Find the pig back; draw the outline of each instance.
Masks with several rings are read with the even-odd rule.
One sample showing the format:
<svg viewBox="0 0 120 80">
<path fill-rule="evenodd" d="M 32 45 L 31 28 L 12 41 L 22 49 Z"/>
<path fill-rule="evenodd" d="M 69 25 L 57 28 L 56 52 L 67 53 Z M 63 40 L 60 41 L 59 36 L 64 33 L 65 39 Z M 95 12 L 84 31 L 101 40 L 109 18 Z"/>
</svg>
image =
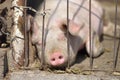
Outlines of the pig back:
<svg viewBox="0 0 120 80">
<path fill-rule="evenodd" d="M 67 20 L 67 0 L 46 0 L 45 6 L 45 10 L 48 10 L 49 8 L 49 13 L 46 13 L 45 20 L 45 27 L 49 28 L 53 26 L 50 25 L 57 25 L 57 21 L 56 23 L 57 20 L 61 20 L 66 18 Z M 69 0 L 69 19 L 73 21 L 77 24 L 79 25 L 82 21 L 84 23 L 86 28 L 90 27 L 89 26 L 89 0 Z M 99 34 L 103 33 L 102 32 L 102 19 L 103 11 L 101 7 L 96 1 L 92 0 L 91 3 L 91 26 L 93 30 Z M 35 18 L 36 20 L 36 21 L 41 28 L 42 26 L 42 20 L 43 22 L 42 16 L 39 15 L 41 14 L 37 14 Z M 43 12 L 43 3 L 40 7 L 38 12 Z"/>
</svg>

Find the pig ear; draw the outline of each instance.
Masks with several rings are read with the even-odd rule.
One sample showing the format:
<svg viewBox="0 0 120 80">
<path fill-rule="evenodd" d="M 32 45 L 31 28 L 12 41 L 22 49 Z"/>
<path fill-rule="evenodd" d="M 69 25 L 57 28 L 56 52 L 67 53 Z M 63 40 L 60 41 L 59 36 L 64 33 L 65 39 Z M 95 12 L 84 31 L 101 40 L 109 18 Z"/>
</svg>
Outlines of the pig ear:
<svg viewBox="0 0 120 80">
<path fill-rule="evenodd" d="M 28 15 L 27 18 L 27 26 L 28 24 L 27 28 L 28 26 L 28 31 L 30 31 L 30 30 L 33 25 L 33 17 L 30 15 Z"/>
<path fill-rule="evenodd" d="M 31 30 L 34 34 L 34 32 L 38 31 L 39 28 L 38 25 L 34 19 L 31 15 L 28 15 L 27 23 L 28 25 L 28 31 L 30 31 Z"/>
<path fill-rule="evenodd" d="M 84 23 L 82 22 L 81 22 L 78 24 L 71 20 L 69 20 L 69 28 L 67 25 L 67 20 L 61 20 L 63 21 L 59 21 L 59 25 L 61 30 L 65 32 L 67 32 L 67 29 L 69 29 L 69 33 L 72 35 L 78 35 L 79 31 L 84 27 Z"/>
<path fill-rule="evenodd" d="M 33 44 L 37 44 L 36 43 L 40 45 L 41 45 L 41 43 L 40 38 L 36 35 L 39 35 L 39 28 L 33 17 L 30 15 L 28 15 L 27 23 L 28 25 L 28 32 L 29 30 L 32 35 L 31 40 Z"/>
</svg>

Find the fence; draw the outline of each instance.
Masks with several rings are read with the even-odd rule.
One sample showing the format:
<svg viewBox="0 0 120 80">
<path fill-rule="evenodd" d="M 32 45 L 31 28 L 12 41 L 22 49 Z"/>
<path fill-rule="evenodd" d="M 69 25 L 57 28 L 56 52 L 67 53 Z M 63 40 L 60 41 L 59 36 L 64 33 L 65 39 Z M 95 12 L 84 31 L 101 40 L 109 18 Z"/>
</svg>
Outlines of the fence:
<svg viewBox="0 0 120 80">
<path fill-rule="evenodd" d="M 115 25 L 114 32 L 114 42 L 113 40 L 114 44 L 115 45 L 111 45 L 114 46 L 113 51 L 114 51 L 113 54 L 114 54 L 113 57 L 113 63 L 112 67 L 113 67 L 111 71 L 120 71 L 116 69 L 119 53 L 120 39 L 117 45 L 118 38 L 117 40 L 116 36 L 117 38 L 117 29 L 118 25 L 117 27 L 118 21 L 117 22 L 118 10 L 118 0 L 114 0 L 115 2 L 115 7 L 114 5 L 115 9 L 115 22 L 114 27 Z M 26 34 L 24 34 L 25 40 L 25 45 L 24 43 L 25 48 L 24 49 L 25 61 L 24 63 L 26 63 L 23 65 L 27 66 L 28 66 L 29 60 L 29 41 L 28 37 L 29 39 L 28 35 L 29 36 L 27 32 L 27 27 L 25 27 L 24 33 Z M 44 43 L 45 45 L 44 36 L 45 36 L 44 31 L 45 25 L 44 27 L 45 23 L 45 19 L 44 19 L 46 15 L 43 15 L 43 21 L 42 34 L 43 38 L 42 36 L 42 57 L 41 55 L 42 61 L 41 61 L 44 68 L 44 57 L 45 51 L 44 53 L 45 47 Z M 92 0 L 89 0 L 89 29 L 90 31 L 89 36 L 91 36 L 91 33 L 92 35 L 91 30 L 91 17 L 92 19 L 91 14 L 91 4 Z M 93 54 L 90 55 L 90 61 L 89 59 L 90 65 L 89 70 L 96 71 L 98 71 L 99 69 L 94 69 L 93 66 L 94 60 L 92 56 Z M 70 55 L 70 50 L 69 46 L 70 46 L 69 40 L 69 36 L 68 29 L 67 30 L 67 50 L 69 57 Z M 67 0 L 66 6 L 67 4 L 66 8 L 67 6 L 67 26 L 69 26 L 68 22 L 69 23 L 68 19 L 69 21 L 69 0 Z M 93 48 L 91 47 L 92 43 L 91 44 L 92 40 L 91 42 L 91 37 L 90 38 L 90 52 L 93 53 L 92 50 Z M 43 11 L 47 10 L 46 9 L 45 6 L 46 0 L 44 0 L 44 4 Z M 26 13 L 25 15 L 25 19 L 24 17 L 25 23 L 25 25 L 24 26 L 27 26 L 26 17 Z M 69 61 L 71 60 L 68 60 L 68 68 L 70 67 L 69 64 L 70 64 Z M 21 58 L 22 57 L 21 59 L 23 59 L 22 54 L 21 56 L 20 54 Z M 25 0 L 25 4 L 23 5 L 26 5 L 26 0 Z M 13 6 L 13 7 L 17 7 L 15 6 L 17 5 Z M 100 71 L 102 71 L 102 69 L 100 69 Z M 15 52 L 14 55 L 16 54 Z M 16 55 L 16 57 L 15 60 L 17 57 Z M 15 47 L 14 45 L 13 47 Z M 22 65 L 24 64 L 20 64 Z M 23 52 L 22 53 L 23 55 Z"/>
</svg>

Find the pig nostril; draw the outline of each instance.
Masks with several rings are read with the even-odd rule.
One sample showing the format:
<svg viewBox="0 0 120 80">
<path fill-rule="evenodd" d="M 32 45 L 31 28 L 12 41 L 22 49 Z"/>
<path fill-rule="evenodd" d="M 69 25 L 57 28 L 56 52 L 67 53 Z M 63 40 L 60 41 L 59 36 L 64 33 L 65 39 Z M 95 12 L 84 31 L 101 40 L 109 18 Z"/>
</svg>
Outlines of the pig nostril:
<svg viewBox="0 0 120 80">
<path fill-rule="evenodd" d="M 55 58 L 50 59 L 53 61 L 55 61 Z"/>
<path fill-rule="evenodd" d="M 62 59 L 63 57 L 64 56 L 59 56 L 59 59 Z"/>
</svg>

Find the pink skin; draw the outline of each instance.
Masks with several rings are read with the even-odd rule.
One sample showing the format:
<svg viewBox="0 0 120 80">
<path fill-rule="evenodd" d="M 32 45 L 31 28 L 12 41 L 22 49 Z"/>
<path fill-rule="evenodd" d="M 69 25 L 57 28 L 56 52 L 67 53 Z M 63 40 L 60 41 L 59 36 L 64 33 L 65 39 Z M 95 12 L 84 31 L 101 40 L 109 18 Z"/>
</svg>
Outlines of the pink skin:
<svg viewBox="0 0 120 80">
<path fill-rule="evenodd" d="M 63 64 L 65 61 L 65 59 L 63 55 L 59 52 L 57 52 L 53 53 L 50 57 L 50 62 L 52 66 L 55 66 Z"/>
</svg>

